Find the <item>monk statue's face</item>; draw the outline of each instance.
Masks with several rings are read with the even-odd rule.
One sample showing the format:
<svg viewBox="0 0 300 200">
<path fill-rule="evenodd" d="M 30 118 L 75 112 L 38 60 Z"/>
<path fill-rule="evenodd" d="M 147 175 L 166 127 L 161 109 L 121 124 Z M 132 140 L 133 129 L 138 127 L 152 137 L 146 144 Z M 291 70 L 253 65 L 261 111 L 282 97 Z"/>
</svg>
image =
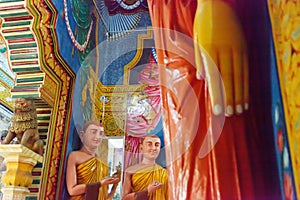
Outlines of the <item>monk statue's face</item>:
<svg viewBox="0 0 300 200">
<path fill-rule="evenodd" d="M 103 136 L 104 136 L 104 128 L 101 126 L 96 125 L 94 124 L 90 124 L 86 130 L 87 131 L 81 132 L 81 133 L 80 137 L 82 142 L 85 147 L 94 149 L 95 148 L 96 148 L 101 144 Z"/>
<path fill-rule="evenodd" d="M 145 137 L 141 145 L 141 152 L 143 153 L 143 157 L 145 158 L 152 159 L 156 159 L 158 156 L 160 151 L 161 143 L 160 138 L 159 138 L 155 136 L 148 136 L 150 137 Z"/>
</svg>

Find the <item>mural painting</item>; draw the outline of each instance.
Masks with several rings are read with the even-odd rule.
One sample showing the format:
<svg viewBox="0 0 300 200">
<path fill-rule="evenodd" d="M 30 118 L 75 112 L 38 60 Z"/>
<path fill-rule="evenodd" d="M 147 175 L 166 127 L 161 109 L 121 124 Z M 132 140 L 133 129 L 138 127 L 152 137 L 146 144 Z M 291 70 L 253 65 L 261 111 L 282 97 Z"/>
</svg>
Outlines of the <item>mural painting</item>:
<svg viewBox="0 0 300 200">
<path fill-rule="evenodd" d="M 75 0 L 53 1 L 22 0 L 0 2 L 1 31 L 0 46 L 1 60 L 0 81 L 0 131 L 10 129 L 15 99 L 22 98 L 33 100 L 37 108 L 37 129 L 44 146 L 42 158 L 32 171 L 33 183 L 28 189 L 27 199 L 82 199 L 93 198 L 128 199 L 132 198 L 181 199 L 272 198 L 295 199 L 299 196 L 296 153 L 297 139 L 297 102 L 292 100 L 291 90 L 282 89 L 288 79 L 295 89 L 298 78 L 295 73 L 291 75 L 284 70 L 288 66 L 297 66 L 297 18 L 295 14 L 298 4 L 294 2 L 277 2 L 263 1 L 255 2 L 222 0 L 218 1 L 164 1 L 140 0 L 126 1 L 101 0 L 79 1 Z M 139 170 L 150 180 L 135 186 Z M 86 171 L 93 171 L 87 176 L 82 176 Z M 283 49 L 282 42 L 288 47 Z M 69 174 L 76 174 L 75 179 Z M 278 24 L 278 20 L 286 23 Z M 280 13 L 285 13 L 283 18 Z"/>
</svg>

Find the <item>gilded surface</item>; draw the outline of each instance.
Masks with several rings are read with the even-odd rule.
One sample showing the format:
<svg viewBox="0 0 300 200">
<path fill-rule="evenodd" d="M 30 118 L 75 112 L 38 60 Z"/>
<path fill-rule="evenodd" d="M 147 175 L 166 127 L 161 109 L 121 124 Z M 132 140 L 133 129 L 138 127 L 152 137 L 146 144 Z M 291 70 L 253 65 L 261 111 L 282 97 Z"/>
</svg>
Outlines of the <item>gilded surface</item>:
<svg viewBox="0 0 300 200">
<path fill-rule="evenodd" d="M 13 108 L 13 101 L 11 99 L 11 95 L 10 91 L 11 89 L 8 85 L 4 83 L 0 80 L 0 102 L 6 106 L 11 109 Z"/>
<path fill-rule="evenodd" d="M 57 163 L 63 162 L 64 157 L 65 143 L 66 141 L 64 137 L 69 129 L 68 124 L 71 109 L 70 108 L 70 101 L 74 76 L 75 76 L 68 66 L 63 61 L 63 60 L 57 52 L 59 52 L 54 44 L 56 44 L 57 40 L 52 22 L 58 16 L 54 8 L 50 2 L 35 0 L 27 0 L 28 9 L 35 15 L 35 19 L 33 29 L 37 36 L 40 47 L 39 51 L 43 55 L 41 59 L 45 64 L 43 67 L 48 69 L 48 74 L 51 78 L 48 83 L 54 84 L 52 86 L 45 86 L 44 90 L 50 87 L 50 92 L 56 90 L 55 99 L 52 112 L 52 123 L 50 127 L 55 127 L 49 130 L 48 139 L 47 158 L 44 165 L 42 181 L 40 187 L 40 194 L 39 199 L 55 199 L 61 183 L 58 182 L 61 172 Z"/>
<path fill-rule="evenodd" d="M 15 99 L 14 113 L 11 119 L 11 125 L 9 129 L 8 133 L 2 143 L 5 144 L 9 144 L 16 136 L 19 143 L 25 146 L 35 152 L 43 156 L 43 150 L 44 144 L 40 137 L 38 130 L 37 114 L 35 105 L 33 100 L 28 100 L 21 98 Z"/>
<path fill-rule="evenodd" d="M 137 53 L 130 63 L 129 63 L 125 66 L 124 67 L 124 85 L 129 85 L 130 75 L 130 71 L 132 68 L 136 66 L 136 65 L 140 59 L 143 51 L 144 44 L 144 40 L 151 39 L 153 35 L 152 30 L 151 31 L 149 27 L 146 34 L 142 34 L 138 35 Z"/>
<path fill-rule="evenodd" d="M 134 57 L 124 68 L 124 80 L 123 85 L 113 86 L 109 86 L 103 85 L 99 80 L 95 92 L 93 91 L 94 100 L 94 104 L 93 109 L 96 114 L 96 118 L 99 120 L 104 120 L 103 122 L 105 126 L 107 136 L 124 136 L 126 129 L 126 121 L 127 105 L 129 100 L 128 98 L 134 93 L 138 93 L 143 91 L 147 86 L 139 84 L 137 85 L 129 85 L 130 75 L 130 70 L 136 66 L 139 61 L 141 57 L 143 52 L 143 48 L 145 40 L 152 40 L 152 31 L 149 27 L 146 34 L 142 34 L 138 35 L 137 51 Z M 98 80 L 98 77 L 94 78 Z M 102 99 L 105 98 L 105 101 Z"/>
<path fill-rule="evenodd" d="M 275 47 L 279 77 L 280 81 L 281 91 L 283 101 L 286 120 L 289 144 L 295 182 L 298 199 L 300 196 L 300 156 L 299 158 L 300 151 L 299 147 L 300 141 L 300 97 L 299 93 L 300 85 L 300 67 L 299 69 L 300 61 L 300 1 L 276 1 L 268 0 L 268 4 L 272 25 Z"/>
<path fill-rule="evenodd" d="M 16 163 L 7 163 L 6 165 L 8 169 L 5 175 L 6 176 L 3 176 L 1 180 L 4 185 L 9 186 L 14 186 L 29 187 L 31 184 L 33 180 L 31 173 L 32 170 L 34 166 L 26 163 L 20 163 L 14 162 Z"/>
<path fill-rule="evenodd" d="M 138 92 L 142 92 L 147 85 L 128 85 L 115 87 L 109 86 L 105 86 L 98 82 L 95 94 L 95 103 L 94 108 L 96 115 L 97 119 L 100 120 L 104 119 L 103 123 L 104 123 L 106 130 L 107 136 L 124 136 L 126 129 L 126 120 L 127 116 L 126 115 L 127 111 L 128 97 L 132 94 Z M 106 99 L 106 101 L 101 101 L 101 97 Z"/>
<path fill-rule="evenodd" d="M 42 171 L 34 169 L 37 175 L 35 175 L 36 179 L 43 181 L 43 184 L 32 186 L 33 191 L 29 196 L 34 197 L 40 193 L 39 199 L 54 199 L 57 186 L 59 170 L 55 163 L 59 163 L 63 149 L 62 145 L 64 133 L 69 128 L 64 124 L 68 124 L 69 106 L 69 100 L 70 74 L 70 70 L 62 64 L 62 59 L 57 56 L 58 51 L 54 49 L 54 43 L 51 29 L 52 12 L 44 1 L 11 1 L 8 3 L 3 3 L 3 6 L 11 6 L 12 10 L 8 11 L 5 9 L 1 10 L 0 14 L 4 19 L 4 26 L 6 22 L 6 18 L 10 18 L 14 19 L 14 14 L 18 14 L 18 9 L 13 9 L 16 7 L 26 12 L 29 16 L 21 16 L 20 18 L 23 25 L 13 26 L 9 26 L 11 23 L 7 21 L 8 27 L 4 28 L 10 32 L 5 32 L 4 36 L 7 40 L 9 56 L 9 62 L 13 70 L 17 72 L 16 85 L 23 86 L 18 88 L 12 93 L 14 97 L 19 96 L 34 97 L 38 103 L 38 119 L 43 119 L 43 124 L 48 126 L 42 129 L 43 137 L 47 142 L 50 150 L 46 150 L 45 155 L 47 158 Z M 50 118 L 49 111 L 49 104 L 53 109 L 53 114 Z M 50 120 L 53 124 L 49 127 L 54 127 L 48 132 Z M 27 72 L 30 76 L 27 75 L 22 72 Z M 15 34 L 8 34 L 13 31 Z M 13 38 L 9 41 L 7 38 Z M 18 41 L 22 41 L 21 45 Z M 43 178 L 40 177 L 42 173 Z"/>
<path fill-rule="evenodd" d="M 54 105 L 55 101 L 55 97 L 57 96 L 58 90 L 58 86 L 56 82 L 48 75 L 46 75 L 45 79 L 44 84 L 41 90 L 41 97 L 50 105 Z"/>
<path fill-rule="evenodd" d="M 42 157 L 37 154 L 21 145 L 1 145 L 0 147 L 1 151 L 1 155 L 5 157 L 6 163 L 7 171 L 3 176 L 1 180 L 4 185 L 8 186 L 29 187 L 32 184 L 33 178 L 31 173 L 33 168 L 37 162 L 37 160 L 42 161 Z"/>
</svg>

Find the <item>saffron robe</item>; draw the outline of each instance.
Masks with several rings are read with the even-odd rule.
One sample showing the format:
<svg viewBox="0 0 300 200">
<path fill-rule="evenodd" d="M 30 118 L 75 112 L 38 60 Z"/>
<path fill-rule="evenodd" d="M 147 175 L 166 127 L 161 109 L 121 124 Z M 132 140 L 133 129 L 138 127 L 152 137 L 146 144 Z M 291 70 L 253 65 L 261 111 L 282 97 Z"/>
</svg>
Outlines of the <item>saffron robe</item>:
<svg viewBox="0 0 300 200">
<path fill-rule="evenodd" d="M 80 184 L 86 184 L 100 182 L 104 177 L 108 175 L 108 171 L 109 169 L 107 165 L 105 164 L 100 160 L 94 157 L 82 163 L 76 167 L 77 179 L 77 183 Z M 98 200 L 105 200 L 107 196 L 107 187 L 100 187 L 99 189 Z M 85 194 L 82 195 L 72 196 L 71 195 L 70 200 L 85 200 Z"/>
<path fill-rule="evenodd" d="M 167 170 L 156 164 L 154 166 L 148 167 L 138 171 L 133 174 L 131 178 L 132 184 L 132 188 L 133 192 L 139 192 L 137 191 L 147 190 L 148 185 L 149 185 L 154 182 L 159 182 L 163 184 L 162 188 L 158 189 L 154 193 L 150 194 L 148 199 L 151 200 L 169 200 L 168 193 L 168 179 Z"/>
</svg>

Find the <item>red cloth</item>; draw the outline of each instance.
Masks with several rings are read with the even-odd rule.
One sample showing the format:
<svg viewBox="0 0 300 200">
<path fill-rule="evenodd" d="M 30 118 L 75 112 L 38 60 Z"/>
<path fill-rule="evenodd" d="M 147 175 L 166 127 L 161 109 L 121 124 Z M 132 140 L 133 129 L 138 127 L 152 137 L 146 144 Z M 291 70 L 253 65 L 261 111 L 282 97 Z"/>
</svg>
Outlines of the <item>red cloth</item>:
<svg viewBox="0 0 300 200">
<path fill-rule="evenodd" d="M 157 0 L 148 0 L 149 10 L 154 28 L 165 28 L 168 30 L 158 29 L 154 30 L 155 38 L 155 44 L 157 49 L 159 64 L 163 65 L 160 69 L 160 78 L 162 86 L 162 99 L 165 143 L 166 147 L 167 166 L 169 174 L 169 179 L 170 199 L 253 199 L 253 188 L 246 136 L 244 115 L 237 116 L 226 118 L 222 133 L 218 141 L 211 152 L 204 158 L 199 158 L 200 148 L 207 133 L 210 120 L 219 120 L 218 118 L 211 115 L 210 104 L 205 83 L 196 79 L 194 63 L 194 53 L 192 36 L 193 30 L 193 22 L 197 1 L 193 0 L 175 0 L 171 1 Z M 179 32 L 171 32 L 175 30 Z"/>
</svg>

